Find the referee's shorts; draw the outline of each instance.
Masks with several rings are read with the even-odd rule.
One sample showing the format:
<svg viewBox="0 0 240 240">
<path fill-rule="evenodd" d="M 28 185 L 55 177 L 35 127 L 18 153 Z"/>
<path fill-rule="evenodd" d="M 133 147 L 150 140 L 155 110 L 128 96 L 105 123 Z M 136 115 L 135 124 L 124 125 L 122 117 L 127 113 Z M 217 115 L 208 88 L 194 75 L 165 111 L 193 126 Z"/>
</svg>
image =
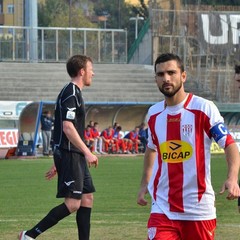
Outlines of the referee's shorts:
<svg viewBox="0 0 240 240">
<path fill-rule="evenodd" d="M 95 192 L 95 188 L 93 184 L 92 178 L 88 167 L 87 162 L 83 154 L 75 152 L 71 152 L 67 150 L 57 148 L 54 152 L 54 162 L 57 170 L 58 176 L 57 198 L 67 198 L 80 199 L 82 198 L 82 194 L 91 193 Z"/>
</svg>

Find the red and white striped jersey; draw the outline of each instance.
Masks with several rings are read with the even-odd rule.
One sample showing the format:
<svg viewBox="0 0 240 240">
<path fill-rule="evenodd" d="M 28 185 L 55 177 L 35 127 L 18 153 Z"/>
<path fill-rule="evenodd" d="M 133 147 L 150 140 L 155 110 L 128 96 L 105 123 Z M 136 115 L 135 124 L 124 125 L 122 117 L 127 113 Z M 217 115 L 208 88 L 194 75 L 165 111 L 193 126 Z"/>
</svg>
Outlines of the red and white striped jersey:
<svg viewBox="0 0 240 240">
<path fill-rule="evenodd" d="M 213 139 L 223 148 L 234 142 L 232 137 L 223 124 L 224 121 L 217 108 L 212 102 L 189 93 L 185 100 L 181 103 L 175 106 L 166 106 L 164 101 L 158 103 L 149 108 L 148 115 L 149 136 L 148 143 L 148 147 L 157 151 L 156 158 L 154 163 L 152 175 L 148 185 L 148 189 L 152 199 L 152 213 L 164 213 L 169 219 L 182 220 L 207 220 L 216 218 L 216 212 L 214 204 L 215 200 L 215 195 L 211 184 L 210 163 L 210 147 Z"/>
</svg>

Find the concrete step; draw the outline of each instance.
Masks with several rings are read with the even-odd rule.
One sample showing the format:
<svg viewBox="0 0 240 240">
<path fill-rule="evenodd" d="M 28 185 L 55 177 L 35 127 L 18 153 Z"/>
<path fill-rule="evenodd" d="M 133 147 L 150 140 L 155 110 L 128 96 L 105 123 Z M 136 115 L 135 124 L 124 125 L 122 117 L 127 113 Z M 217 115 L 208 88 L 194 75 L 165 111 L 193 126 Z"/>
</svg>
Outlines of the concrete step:
<svg viewBox="0 0 240 240">
<path fill-rule="evenodd" d="M 92 86 L 89 88 L 84 88 L 83 93 L 88 102 L 96 101 L 103 102 L 109 101 L 132 102 L 139 102 L 154 101 L 154 98 L 159 99 L 160 94 L 157 88 L 154 80 L 153 67 L 144 65 L 112 64 L 94 64 L 94 69 L 95 75 L 93 79 Z M 65 64 L 51 63 L 10 63 L 0 62 L 0 86 L 0 100 L 25 101 L 38 101 L 42 100 L 49 101 L 55 101 L 58 94 L 64 85 L 70 81 L 70 79 L 67 73 Z"/>
</svg>

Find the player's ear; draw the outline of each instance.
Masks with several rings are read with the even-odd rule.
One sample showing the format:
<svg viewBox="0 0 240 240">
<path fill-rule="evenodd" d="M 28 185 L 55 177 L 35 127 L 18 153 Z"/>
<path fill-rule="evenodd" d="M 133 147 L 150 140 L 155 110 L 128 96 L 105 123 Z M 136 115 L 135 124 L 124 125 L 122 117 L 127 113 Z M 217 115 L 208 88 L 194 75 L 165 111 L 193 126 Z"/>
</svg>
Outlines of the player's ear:
<svg viewBox="0 0 240 240">
<path fill-rule="evenodd" d="M 78 73 L 79 73 L 80 76 L 83 76 L 85 71 L 83 68 L 81 68 Z"/>
<path fill-rule="evenodd" d="M 185 82 L 186 81 L 187 75 L 186 71 L 183 71 L 181 74 L 182 78 L 182 82 Z"/>
</svg>

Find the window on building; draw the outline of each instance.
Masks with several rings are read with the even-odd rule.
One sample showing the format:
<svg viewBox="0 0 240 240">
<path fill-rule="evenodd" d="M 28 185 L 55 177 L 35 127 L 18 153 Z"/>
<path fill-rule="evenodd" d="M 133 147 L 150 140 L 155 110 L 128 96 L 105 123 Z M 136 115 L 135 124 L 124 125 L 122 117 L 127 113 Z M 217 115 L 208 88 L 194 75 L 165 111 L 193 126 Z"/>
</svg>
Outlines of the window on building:
<svg viewBox="0 0 240 240">
<path fill-rule="evenodd" d="M 9 4 L 7 7 L 7 13 L 9 14 L 13 14 L 14 12 L 14 5 L 13 4 Z"/>
</svg>

